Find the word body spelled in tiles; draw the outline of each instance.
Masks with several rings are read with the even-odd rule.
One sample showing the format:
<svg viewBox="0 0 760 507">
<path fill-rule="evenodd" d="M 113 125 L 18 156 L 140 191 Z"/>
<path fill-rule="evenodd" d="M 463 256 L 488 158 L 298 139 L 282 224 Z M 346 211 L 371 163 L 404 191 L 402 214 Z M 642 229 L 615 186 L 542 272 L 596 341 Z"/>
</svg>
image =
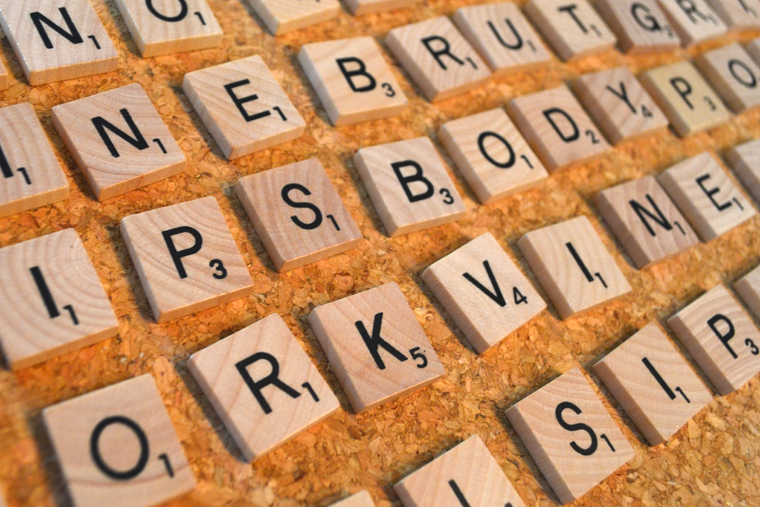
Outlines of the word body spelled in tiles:
<svg viewBox="0 0 760 507">
<path fill-rule="evenodd" d="M 630 292 L 632 288 L 585 215 L 564 222 L 527 233 L 518 242 L 519 247 L 559 314 L 564 319 L 582 311 L 593 308 Z"/>
<path fill-rule="evenodd" d="M 355 248 L 362 241 L 362 235 L 332 184 L 320 162 L 316 158 L 304 161 L 244 177 L 237 183 L 236 192 L 278 272 L 288 270 Z"/>
<path fill-rule="evenodd" d="M 121 232 L 139 276 L 154 315 L 158 322 L 163 322 L 247 296 L 251 292 L 253 283 L 244 261 L 230 232 L 220 206 L 214 197 L 208 197 L 125 217 L 121 222 Z"/>
<path fill-rule="evenodd" d="M 634 456 L 635 452 L 605 408 L 587 379 L 576 367 L 507 410 L 507 417 L 562 504 L 578 499 Z"/>
<path fill-rule="evenodd" d="M 43 419 L 57 456 L 70 494 L 76 507 L 149 507 L 192 491 L 195 486 L 195 479 L 152 376 L 143 375 L 42 410 Z"/>
<path fill-rule="evenodd" d="M 704 53 L 696 58 L 695 63 L 725 102 L 735 113 L 740 113 L 746 110 L 760 105 L 760 67 L 740 44 L 736 43 Z"/>
<path fill-rule="evenodd" d="M 681 44 L 680 39 L 657 4 L 656 0 L 597 0 L 596 6 L 603 18 L 617 35 L 619 48 L 626 53 L 638 53 L 676 50 Z"/>
<path fill-rule="evenodd" d="M 274 314 L 192 355 L 188 362 L 188 368 L 200 385 L 248 461 L 252 461 L 333 413 L 340 407 L 338 400 L 280 316 Z"/>
<path fill-rule="evenodd" d="M 727 32 L 727 26 L 711 8 L 705 0 L 658 0 L 672 25 L 678 34 L 684 46 L 689 47 L 704 41 L 718 37 Z"/>
<path fill-rule="evenodd" d="M 750 193 L 755 200 L 760 202 L 760 140 L 753 140 L 731 148 L 726 154 L 726 158 L 735 173 Z"/>
<path fill-rule="evenodd" d="M 0 0 L 0 22 L 29 82 L 33 86 L 113 71 L 118 68 L 118 53 L 96 13 L 88 0 L 60 0 L 53 2 L 46 0 Z"/>
<path fill-rule="evenodd" d="M 222 39 L 223 32 L 214 14 L 205 0 L 147 0 L 114 0 L 142 56 L 146 58 L 161 55 L 212 48 L 218 46 Z"/>
<path fill-rule="evenodd" d="M 760 318 L 760 267 L 753 270 L 735 283 L 734 288 L 744 302 L 750 310 L 756 317 Z"/>
<path fill-rule="evenodd" d="M 711 7 L 715 10 L 730 29 L 755 29 L 760 28 L 760 0 L 708 0 Z"/>
<path fill-rule="evenodd" d="M 670 342 L 664 332 L 654 323 L 650 323 L 595 365 L 593 369 L 652 445 L 660 444 L 672 436 L 712 399 L 712 395 L 684 358 Z"/>
<path fill-rule="evenodd" d="M 690 222 L 703 241 L 710 241 L 755 216 L 756 211 L 750 202 L 733 182 L 726 171 L 711 152 L 704 152 L 699 155 L 681 162 L 661 173 L 659 181 L 679 208 Z"/>
<path fill-rule="evenodd" d="M 326 354 L 331 367 L 343 387 L 354 410 L 359 413 L 428 385 L 442 377 L 445 371 L 409 304 L 396 283 L 389 283 L 374 289 L 317 307 L 309 316 L 309 322 Z"/>
<path fill-rule="evenodd" d="M 337 16 L 340 10 L 340 4 L 335 0 L 247 0 L 248 4 L 253 8 L 257 15 L 272 34 L 277 35 L 302 28 L 331 19 Z"/>
<path fill-rule="evenodd" d="M 136 83 L 57 106 L 52 109 L 53 123 L 87 179 L 90 186 L 98 200 L 106 200 L 177 174 L 183 171 L 186 165 L 186 157 L 141 86 Z"/>
<path fill-rule="evenodd" d="M 427 506 L 446 507 L 526 507 L 501 468 L 479 436 L 475 435 L 440 456 L 394 485 L 394 489 L 405 507 L 423 507 Z"/>
<path fill-rule="evenodd" d="M 482 353 L 498 343 L 505 337 L 526 323 L 546 308 L 546 304 L 494 237 L 490 233 L 486 233 L 433 264 L 422 274 L 422 278 L 449 313 L 478 353 Z"/>
<path fill-rule="evenodd" d="M 305 130 L 306 124 L 296 108 L 261 58 L 257 55 L 185 74 L 182 88 L 198 114 L 216 141 L 226 158 L 235 159 L 300 137 Z"/>
<path fill-rule="evenodd" d="M 80 238 L 72 228 L 0 249 L 0 342 L 7 362 L 15 371 L 59 355 L 117 335 L 118 323 L 110 302 Z"/>
<path fill-rule="evenodd" d="M 358 38 L 306 44 L 300 50 L 298 58 L 328 115 L 331 123 L 338 126 L 382 118 L 399 114 L 408 104 L 407 99 L 389 68 L 377 44 L 371 36 Z"/>
<path fill-rule="evenodd" d="M 697 363 L 717 389 L 720 394 L 727 395 L 742 387 L 746 382 L 760 371 L 760 333 L 747 312 L 724 286 L 718 285 L 668 320 L 668 324 L 673 330 Z"/>
<path fill-rule="evenodd" d="M 330 507 L 376 507 L 369 493 L 365 490 L 355 494 L 345 499 L 330 505 Z"/>
<path fill-rule="evenodd" d="M 448 17 L 442 16 L 436 18 L 397 28 L 390 31 L 385 41 L 386 45 L 419 87 L 426 98 L 430 101 L 445 99 L 475 87 L 487 79 L 492 73 L 478 54 L 457 29 Z"/>
</svg>

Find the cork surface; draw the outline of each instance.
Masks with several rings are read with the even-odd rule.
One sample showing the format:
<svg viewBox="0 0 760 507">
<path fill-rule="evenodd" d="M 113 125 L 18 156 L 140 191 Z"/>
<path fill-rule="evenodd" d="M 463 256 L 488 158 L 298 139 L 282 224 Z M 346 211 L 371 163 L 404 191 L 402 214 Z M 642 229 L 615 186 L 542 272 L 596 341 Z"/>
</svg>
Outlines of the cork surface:
<svg viewBox="0 0 760 507">
<path fill-rule="evenodd" d="M 666 319 L 721 281 L 729 285 L 760 263 L 760 216 L 713 241 L 637 272 L 593 207 L 593 197 L 602 189 L 661 170 L 710 148 L 723 155 L 729 147 L 760 136 L 760 111 L 746 113 L 713 130 L 681 140 L 670 132 L 622 144 L 597 161 L 555 173 L 539 187 L 483 207 L 441 150 L 468 211 L 458 222 L 397 238 L 388 238 L 351 161 L 358 148 L 433 135 L 447 121 L 505 105 L 513 98 L 570 81 L 581 74 L 626 65 L 636 74 L 719 46 L 760 36 L 760 31 L 728 35 L 699 47 L 651 56 L 625 56 L 614 50 L 565 65 L 556 60 L 532 72 L 493 77 L 485 85 L 432 106 L 397 65 L 391 67 L 411 105 L 400 116 L 336 129 L 331 126 L 295 57 L 304 43 L 371 35 L 381 44 L 390 28 L 452 13 L 470 0 L 431 0 L 408 9 L 355 17 L 342 10 L 336 19 L 275 38 L 268 34 L 243 1 L 208 0 L 226 34 L 217 49 L 142 60 L 116 7 L 106 0 L 91 0 L 120 54 L 119 71 L 78 80 L 30 88 L 7 40 L 0 41 L 0 58 L 12 74 L 10 89 L 0 93 L 0 106 L 32 102 L 73 186 L 69 200 L 0 220 L 0 247 L 70 227 L 78 230 L 119 318 L 119 336 L 19 372 L 0 371 L 0 488 L 11 506 L 69 506 L 62 478 L 40 418 L 42 408 L 145 373 L 153 374 L 199 485 L 190 495 L 167 504 L 173 507 L 206 506 L 323 507 L 366 488 L 380 507 L 401 507 L 391 485 L 473 434 L 479 434 L 528 506 L 554 507 L 556 500 L 503 413 L 506 409 L 574 366 L 589 367 L 653 319 Z M 483 356 L 478 356 L 421 280 L 425 267 L 489 230 L 538 287 L 515 243 L 525 232 L 587 214 L 634 288 L 630 296 L 562 322 L 552 307 Z M 185 366 L 189 355 L 272 313 L 280 313 L 337 395 L 344 409 L 252 465 L 239 461 L 233 441 Z M 734 394 L 715 399 L 667 443 L 652 449 L 603 388 L 603 399 L 638 455 L 574 505 L 668 506 L 759 505 L 760 497 L 760 379 L 755 378 Z M 205 196 L 216 196 L 254 280 L 254 293 L 247 298 L 164 324 L 153 323 L 147 300 L 118 229 L 121 217 Z M 349 403 L 306 320 L 313 307 L 393 281 L 399 284 L 447 371 L 444 378 L 427 388 L 356 417 L 349 409 Z M 51 123 L 53 106 L 133 83 L 141 83 L 189 160 L 185 173 L 99 204 Z M 238 178 L 312 157 L 319 158 L 367 241 L 353 251 L 278 275 L 233 191 Z M 308 123 L 304 137 L 228 163 L 180 89 L 184 73 L 252 55 L 261 55 Z"/>
</svg>

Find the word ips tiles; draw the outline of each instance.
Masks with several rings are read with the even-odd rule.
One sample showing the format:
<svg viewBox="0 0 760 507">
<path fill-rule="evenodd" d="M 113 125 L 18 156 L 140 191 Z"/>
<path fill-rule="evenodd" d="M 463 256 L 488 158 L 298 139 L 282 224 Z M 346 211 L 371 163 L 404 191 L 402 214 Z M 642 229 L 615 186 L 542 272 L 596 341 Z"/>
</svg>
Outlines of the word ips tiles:
<svg viewBox="0 0 760 507">
<path fill-rule="evenodd" d="M 726 25 L 705 0 L 659 0 L 660 4 L 679 36 L 684 46 L 692 46 L 704 41 L 717 37 L 726 33 L 728 29 Z"/>
<path fill-rule="evenodd" d="M 681 46 L 681 41 L 669 23 L 665 15 L 659 7 L 656 0 L 597 0 L 596 5 L 602 17 L 618 36 L 620 49 L 627 53 L 638 53 L 674 50 Z"/>
<path fill-rule="evenodd" d="M 267 29 L 274 35 L 279 35 L 331 19 L 337 16 L 340 10 L 340 4 L 335 0 L 246 0 L 263 22 Z"/>
</svg>

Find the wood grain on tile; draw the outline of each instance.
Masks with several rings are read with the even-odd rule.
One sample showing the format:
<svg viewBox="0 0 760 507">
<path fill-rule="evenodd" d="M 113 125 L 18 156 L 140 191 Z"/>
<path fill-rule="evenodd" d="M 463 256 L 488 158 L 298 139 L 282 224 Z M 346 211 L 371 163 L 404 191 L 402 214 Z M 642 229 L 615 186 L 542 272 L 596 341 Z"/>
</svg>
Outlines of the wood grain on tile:
<svg viewBox="0 0 760 507">
<path fill-rule="evenodd" d="M 704 41 L 718 37 L 726 33 L 728 29 L 726 25 L 705 0 L 658 0 L 671 24 L 678 34 L 684 46 L 690 47 Z"/>
<path fill-rule="evenodd" d="M 680 39 L 655 0 L 597 0 L 596 7 L 603 19 L 617 36 L 619 47 L 623 52 L 633 54 L 676 50 L 681 44 Z"/>
<path fill-rule="evenodd" d="M 335 18 L 340 11 L 340 3 L 336 0 L 246 0 L 263 22 L 269 32 L 274 35 L 279 35 L 303 28 Z"/>
<path fill-rule="evenodd" d="M 760 140 L 752 140 L 736 146 L 726 152 L 726 159 L 733 172 L 737 175 L 741 182 L 756 202 L 760 202 Z"/>
</svg>

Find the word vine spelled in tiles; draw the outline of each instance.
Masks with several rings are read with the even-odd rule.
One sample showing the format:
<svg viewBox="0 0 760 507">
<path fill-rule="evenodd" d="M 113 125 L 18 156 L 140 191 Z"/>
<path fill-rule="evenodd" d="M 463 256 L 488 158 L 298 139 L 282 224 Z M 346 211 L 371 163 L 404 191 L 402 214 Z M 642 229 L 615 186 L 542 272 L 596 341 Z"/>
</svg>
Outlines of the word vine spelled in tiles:
<svg viewBox="0 0 760 507">
<path fill-rule="evenodd" d="M 85 176 L 97 200 L 106 200 L 177 174 L 184 171 L 187 159 L 141 86 L 136 83 L 57 106 L 52 109 L 53 123 Z"/>
<path fill-rule="evenodd" d="M 733 112 L 740 113 L 746 110 L 760 105 L 760 67 L 740 44 L 736 43 L 701 54 L 695 60 L 695 64 L 706 77 L 713 87 Z"/>
<path fill-rule="evenodd" d="M 246 459 L 251 462 L 338 410 L 340 406 L 338 400 L 280 316 L 274 314 L 192 355 L 188 362 L 188 368 L 209 399 Z"/>
<path fill-rule="evenodd" d="M 650 323 L 595 365 L 593 369 L 646 438 L 651 445 L 658 445 L 672 436 L 712 399 L 712 395 L 684 358 L 676 349 L 656 323 Z"/>
<path fill-rule="evenodd" d="M 338 0 L 246 0 L 264 24 L 271 34 L 278 35 L 292 31 L 335 18 L 341 9 Z"/>
<path fill-rule="evenodd" d="M 332 503 L 330 507 L 375 507 L 370 494 L 365 490 L 364 490 L 336 503 Z"/>
<path fill-rule="evenodd" d="M 760 267 L 757 267 L 734 284 L 734 288 L 746 305 L 755 316 L 760 318 Z"/>
<path fill-rule="evenodd" d="M 715 10 L 730 29 L 755 29 L 760 28 L 760 0 L 708 0 L 711 7 Z"/>
<path fill-rule="evenodd" d="M 760 155 L 760 140 L 752 140 L 732 148 L 726 154 L 726 158 L 732 169 L 755 200 L 760 202 Z"/>
<path fill-rule="evenodd" d="M 614 472 L 634 456 L 635 452 L 603 405 L 590 383 L 578 368 L 574 368 L 513 406 L 506 413 L 507 417 L 562 504 L 578 499 Z"/>
<path fill-rule="evenodd" d="M 640 53 L 676 50 L 681 44 L 680 39 L 657 4 L 656 0 L 597 0 L 596 7 L 605 21 L 617 35 L 619 48 L 626 53 Z"/>
<path fill-rule="evenodd" d="M 718 285 L 668 320 L 669 325 L 721 395 L 727 395 L 738 389 L 760 371 L 760 333 L 747 312 L 723 285 Z"/>
<path fill-rule="evenodd" d="M 586 216 L 581 216 L 564 222 L 527 233 L 518 242 L 519 247 L 560 316 L 564 319 L 582 311 L 590 309 L 629 293 L 632 288 Z"/>
<path fill-rule="evenodd" d="M 192 491 L 195 486 L 195 479 L 152 376 L 143 375 L 47 408 L 42 411 L 42 417 L 56 453 L 69 492 L 76 507 L 147 507 L 161 503 Z"/>
<path fill-rule="evenodd" d="M 385 40 L 386 45 L 421 90 L 423 94 L 430 102 L 450 97 L 475 87 L 485 81 L 491 74 L 487 65 L 457 29 L 448 17 L 442 16 L 436 18 L 397 28 L 391 30 Z"/>
<path fill-rule="evenodd" d="M 474 435 L 395 484 L 394 489 L 405 507 L 421 507 L 425 506 L 448 507 L 525 507 L 524 503 L 501 468 L 479 436 Z"/>
<path fill-rule="evenodd" d="M 124 217 L 121 222 L 121 232 L 146 294 L 153 313 L 158 322 L 163 322 L 247 296 L 252 290 L 253 282 L 219 205 L 214 197 L 208 197 Z"/>
<path fill-rule="evenodd" d="M 96 13 L 88 0 L 61 0 L 54 2 L 47 0 L 0 0 L 0 22 L 30 84 L 34 86 L 113 71 L 118 68 L 118 53 Z"/>
<path fill-rule="evenodd" d="M 414 313 L 396 283 L 389 283 L 379 287 L 320 306 L 313 310 L 309 316 L 309 322 L 325 353 L 355 412 L 360 413 L 428 385 L 442 377 L 445 371 Z"/>
<path fill-rule="evenodd" d="M 339 126 L 397 115 L 407 107 L 408 101 L 385 60 L 378 45 L 372 37 L 357 38 L 306 44 L 300 50 L 298 59 L 328 115 L 330 122 L 335 126 Z"/>
<path fill-rule="evenodd" d="M 0 343 L 7 362 L 13 370 L 18 370 L 114 336 L 118 333 L 118 323 L 110 302 L 80 238 L 72 228 L 61 231 L 0 249 Z"/>
<path fill-rule="evenodd" d="M 234 159 L 296 139 L 305 131 L 306 125 L 302 117 L 260 56 L 256 55 L 216 66 L 188 73 L 184 77 L 182 88 L 197 113 L 212 135 L 227 159 Z"/>
<path fill-rule="evenodd" d="M 705 0 L 658 0 L 667 17 L 679 36 L 684 46 L 689 47 L 704 41 L 718 37 L 726 33 L 728 29 L 726 25 L 712 9 Z"/>
<path fill-rule="evenodd" d="M 319 160 L 311 159 L 241 178 L 236 187 L 236 192 L 277 270 L 283 272 L 355 248 L 362 240 L 361 233 L 330 181 Z"/>
</svg>

